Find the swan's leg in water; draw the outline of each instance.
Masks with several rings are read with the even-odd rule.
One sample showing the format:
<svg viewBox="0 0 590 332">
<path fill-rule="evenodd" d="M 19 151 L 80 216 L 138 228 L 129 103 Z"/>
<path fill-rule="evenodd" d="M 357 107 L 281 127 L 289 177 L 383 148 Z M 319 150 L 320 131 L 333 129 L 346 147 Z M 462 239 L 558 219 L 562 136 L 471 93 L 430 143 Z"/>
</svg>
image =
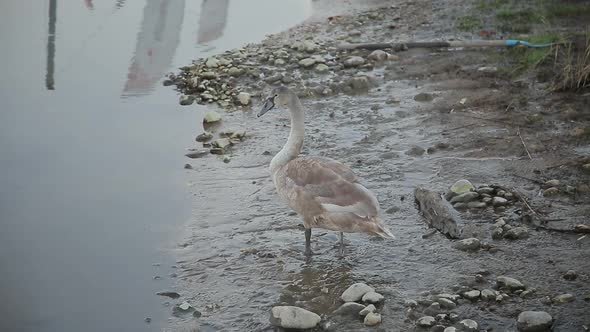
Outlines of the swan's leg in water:
<svg viewBox="0 0 590 332">
<path fill-rule="evenodd" d="M 305 231 L 305 242 L 306 240 L 305 247 L 305 255 L 309 256 L 313 254 L 313 253 L 311 250 L 311 246 L 310 242 L 311 238 L 311 228 L 306 228 Z"/>
<path fill-rule="evenodd" d="M 343 236 L 343 232 L 340 232 L 340 242 L 339 255 L 340 257 L 344 257 L 345 252 L 345 248 Z"/>
</svg>

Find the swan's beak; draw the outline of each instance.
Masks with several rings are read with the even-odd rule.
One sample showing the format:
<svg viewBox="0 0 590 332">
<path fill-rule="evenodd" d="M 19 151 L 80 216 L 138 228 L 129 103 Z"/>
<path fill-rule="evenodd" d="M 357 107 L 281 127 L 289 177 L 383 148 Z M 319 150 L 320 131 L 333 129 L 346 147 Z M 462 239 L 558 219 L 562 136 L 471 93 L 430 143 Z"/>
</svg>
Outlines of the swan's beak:
<svg viewBox="0 0 590 332">
<path fill-rule="evenodd" d="M 263 115 L 269 111 L 274 108 L 275 104 L 274 103 L 274 97 L 270 97 L 268 98 L 267 98 L 262 108 L 258 114 L 257 113 L 257 117 L 259 117 Z"/>
</svg>

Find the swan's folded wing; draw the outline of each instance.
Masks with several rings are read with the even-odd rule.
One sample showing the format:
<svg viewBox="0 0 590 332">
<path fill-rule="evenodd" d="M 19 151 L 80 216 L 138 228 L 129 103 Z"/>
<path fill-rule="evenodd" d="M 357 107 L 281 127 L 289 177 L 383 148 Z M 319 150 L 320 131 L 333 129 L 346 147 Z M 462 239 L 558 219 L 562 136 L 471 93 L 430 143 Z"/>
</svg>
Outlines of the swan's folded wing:
<svg viewBox="0 0 590 332">
<path fill-rule="evenodd" d="M 350 168 L 334 160 L 326 158 L 307 157 L 292 160 L 287 166 L 286 173 L 288 190 L 292 192 L 291 199 L 290 205 L 295 206 L 302 210 L 307 209 L 319 210 L 324 213 L 337 213 L 350 212 L 362 217 L 378 216 L 379 204 L 373 194 L 358 182 L 358 178 L 354 174 Z"/>
</svg>

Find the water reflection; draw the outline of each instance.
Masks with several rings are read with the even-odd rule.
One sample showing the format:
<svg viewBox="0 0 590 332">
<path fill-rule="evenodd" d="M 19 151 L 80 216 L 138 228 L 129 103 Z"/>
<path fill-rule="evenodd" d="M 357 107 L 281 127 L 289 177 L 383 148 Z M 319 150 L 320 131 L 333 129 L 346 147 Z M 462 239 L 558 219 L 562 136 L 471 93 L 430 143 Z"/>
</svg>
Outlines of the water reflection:
<svg viewBox="0 0 590 332">
<path fill-rule="evenodd" d="M 217 39 L 223 35 L 226 24 L 229 2 L 229 0 L 203 0 L 201 7 L 201 12 L 200 16 L 197 43 L 200 44 L 206 43 Z"/>
<path fill-rule="evenodd" d="M 55 42 L 56 24 L 57 0 L 50 0 L 49 5 L 49 17 L 47 47 L 46 72 L 45 82 L 47 90 L 54 90 L 55 88 L 54 76 L 55 62 Z"/>
<path fill-rule="evenodd" d="M 147 0 L 143 14 L 143 18 L 140 30 L 137 36 L 137 42 L 133 59 L 128 71 L 127 80 L 123 92 L 123 96 L 142 95 L 149 93 L 171 65 L 179 43 L 185 7 L 185 0 Z"/>
</svg>

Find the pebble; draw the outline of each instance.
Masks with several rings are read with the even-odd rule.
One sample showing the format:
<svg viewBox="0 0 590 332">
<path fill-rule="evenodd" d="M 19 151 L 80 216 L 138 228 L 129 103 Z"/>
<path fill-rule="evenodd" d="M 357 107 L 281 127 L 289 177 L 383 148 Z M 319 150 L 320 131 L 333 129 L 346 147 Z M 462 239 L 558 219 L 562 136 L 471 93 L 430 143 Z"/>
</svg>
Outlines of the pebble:
<svg viewBox="0 0 590 332">
<path fill-rule="evenodd" d="M 288 329 L 309 329 L 315 327 L 321 320 L 320 316 L 307 310 L 293 306 L 277 306 L 272 308 L 271 313 L 270 321 L 272 325 Z"/>
<path fill-rule="evenodd" d="M 560 181 L 557 179 L 553 179 L 546 181 L 543 185 L 543 187 L 546 189 L 552 187 L 559 187 L 560 185 Z"/>
<path fill-rule="evenodd" d="M 559 193 L 559 189 L 555 187 L 551 187 L 549 188 L 544 190 L 543 192 L 543 196 L 550 196 L 557 195 Z"/>
<path fill-rule="evenodd" d="M 508 200 L 505 198 L 496 196 L 492 198 L 492 205 L 495 207 L 500 206 L 504 206 L 508 204 Z"/>
<path fill-rule="evenodd" d="M 355 90 L 368 90 L 370 86 L 370 83 L 368 77 L 364 76 L 356 76 L 352 78 L 347 82 L 350 87 Z"/>
<path fill-rule="evenodd" d="M 208 60 L 207 58 L 206 64 L 205 62 L 206 67 L 211 68 L 215 68 L 219 67 L 219 61 L 217 59 L 213 58 L 209 58 Z"/>
<path fill-rule="evenodd" d="M 431 327 L 435 325 L 436 321 L 434 317 L 430 316 L 423 316 L 417 320 L 417 325 L 421 327 Z"/>
<path fill-rule="evenodd" d="M 426 93 L 420 93 L 415 96 L 414 95 L 414 100 L 418 102 L 428 102 L 433 100 L 434 98 L 432 94 Z"/>
<path fill-rule="evenodd" d="M 433 316 L 439 314 L 441 311 L 441 306 L 439 302 L 433 302 L 429 307 L 424 310 L 425 315 L 429 315 Z"/>
<path fill-rule="evenodd" d="M 209 151 L 207 150 L 193 150 L 195 151 L 191 151 L 185 154 L 186 157 L 194 159 L 202 157 L 209 154 Z"/>
<path fill-rule="evenodd" d="M 193 104 L 194 100 L 194 98 L 193 96 L 181 95 L 179 101 L 180 105 L 187 106 Z"/>
<path fill-rule="evenodd" d="M 381 316 L 379 313 L 375 313 L 373 312 L 371 313 L 370 313 L 365 316 L 364 323 L 367 326 L 374 326 L 380 324 L 382 320 Z"/>
<path fill-rule="evenodd" d="M 481 244 L 478 238 L 468 238 L 466 239 L 460 240 L 456 242 L 453 244 L 453 248 L 463 251 L 475 251 L 480 249 Z"/>
<path fill-rule="evenodd" d="M 487 206 L 486 202 L 482 201 L 483 202 L 473 201 L 468 203 L 467 204 L 467 208 L 474 209 L 478 209 L 487 207 Z"/>
<path fill-rule="evenodd" d="M 519 314 L 517 320 L 517 327 L 519 331 L 526 332 L 543 332 L 548 331 L 551 327 L 553 320 L 552 316 L 548 313 L 543 311 L 524 311 Z"/>
<path fill-rule="evenodd" d="M 451 204 L 458 203 L 463 202 L 461 203 L 466 203 L 478 198 L 479 194 L 476 192 L 467 192 L 460 194 L 452 198 L 450 201 Z"/>
<path fill-rule="evenodd" d="M 479 194 L 485 194 L 492 195 L 494 193 L 494 189 L 489 187 L 481 187 L 476 190 Z"/>
<path fill-rule="evenodd" d="M 195 140 L 198 142 L 205 142 L 211 140 L 213 136 L 213 134 L 208 132 L 204 132 L 196 136 Z"/>
<path fill-rule="evenodd" d="M 575 280 L 577 277 L 578 276 L 576 271 L 572 270 L 568 270 L 563 276 L 564 279 L 567 280 Z"/>
<path fill-rule="evenodd" d="M 388 59 L 388 53 L 382 50 L 375 50 L 368 55 L 368 59 L 373 61 L 380 62 L 384 61 Z"/>
<path fill-rule="evenodd" d="M 179 309 L 184 311 L 188 311 L 192 306 L 187 302 L 185 301 L 183 302 L 179 305 L 178 306 Z"/>
<path fill-rule="evenodd" d="M 437 300 L 441 307 L 447 309 L 454 309 L 456 306 L 455 302 L 452 301 L 446 298 L 440 298 Z"/>
<path fill-rule="evenodd" d="M 361 316 L 366 316 L 368 314 L 376 311 L 376 307 L 372 304 L 370 304 L 360 311 L 359 314 Z"/>
<path fill-rule="evenodd" d="M 363 296 L 364 295 L 369 292 L 374 292 L 373 288 L 363 283 L 355 283 L 345 290 L 341 296 L 341 299 L 345 302 L 353 302 L 361 300 Z"/>
<path fill-rule="evenodd" d="M 404 306 L 413 308 L 418 306 L 418 305 L 417 301 L 409 299 L 404 301 Z"/>
<path fill-rule="evenodd" d="M 459 327 L 462 331 L 478 331 L 478 324 L 474 320 L 468 319 L 464 319 L 458 323 Z"/>
<path fill-rule="evenodd" d="M 240 92 L 237 97 L 237 98 L 241 105 L 245 106 L 249 104 L 250 104 L 251 96 L 249 93 L 244 92 Z"/>
<path fill-rule="evenodd" d="M 203 120 L 204 123 L 212 123 L 217 122 L 221 120 L 221 115 L 218 113 L 214 111 L 209 111 L 205 113 Z"/>
<path fill-rule="evenodd" d="M 523 284 L 518 280 L 510 277 L 504 276 L 498 276 L 496 279 L 497 284 L 498 288 L 506 288 L 510 291 L 514 291 L 520 289 L 524 290 L 525 288 L 524 284 Z"/>
<path fill-rule="evenodd" d="M 364 305 L 354 302 L 346 302 L 333 312 L 335 313 L 333 314 L 340 315 L 345 315 L 358 316 L 362 310 L 366 308 Z"/>
<path fill-rule="evenodd" d="M 497 219 L 494 225 L 494 227 L 502 227 L 507 224 L 506 223 L 506 222 L 504 218 L 500 218 L 498 219 Z"/>
<path fill-rule="evenodd" d="M 576 299 L 575 298 L 572 294 L 566 293 L 567 294 L 563 294 L 555 296 L 552 300 L 553 303 L 556 304 L 561 304 L 565 303 L 572 302 Z"/>
<path fill-rule="evenodd" d="M 363 302 L 368 303 L 378 303 L 384 300 L 384 296 L 376 292 L 372 291 L 373 292 L 369 292 L 363 295 L 362 300 Z"/>
<path fill-rule="evenodd" d="M 305 68 L 307 68 L 313 66 L 315 63 L 316 65 L 316 59 L 312 58 L 306 58 L 299 61 L 299 65 Z"/>
<path fill-rule="evenodd" d="M 229 146 L 233 144 L 232 143 L 229 138 L 222 138 L 215 140 L 212 145 L 217 148 L 222 149 L 224 149 Z"/>
<path fill-rule="evenodd" d="M 504 235 L 504 238 L 514 240 L 526 238 L 528 237 L 528 229 L 525 227 L 514 227 L 506 232 Z"/>
<path fill-rule="evenodd" d="M 468 192 L 473 191 L 475 188 L 471 182 L 465 179 L 461 179 L 456 182 L 451 186 L 450 190 L 455 194 L 459 195 Z"/>
<path fill-rule="evenodd" d="M 329 69 L 329 67 L 325 64 L 321 63 L 317 65 L 316 64 L 315 71 L 319 73 L 324 73 L 328 71 Z"/>
<path fill-rule="evenodd" d="M 504 230 L 500 227 L 496 227 L 498 228 L 494 228 L 494 230 L 492 232 L 492 239 L 498 240 L 503 238 L 503 236 Z"/>
<path fill-rule="evenodd" d="M 424 154 L 425 153 L 425 149 L 416 145 L 405 152 L 406 155 L 415 156 L 420 156 Z"/>
<path fill-rule="evenodd" d="M 455 332 L 457 331 L 455 327 L 446 327 L 443 332 Z"/>
<path fill-rule="evenodd" d="M 192 165 L 191 165 L 187 163 L 187 164 L 184 165 L 184 169 L 193 169 Z"/>
<path fill-rule="evenodd" d="M 461 298 L 459 295 L 453 294 L 444 293 L 440 293 L 435 296 L 435 299 L 437 299 L 437 301 L 443 298 L 446 299 L 450 300 L 454 302 L 455 302 Z"/>
<path fill-rule="evenodd" d="M 233 77 L 237 77 L 243 74 L 244 72 L 241 68 L 235 67 L 233 67 L 228 70 L 228 74 Z"/>
<path fill-rule="evenodd" d="M 493 290 L 489 289 L 485 289 L 481 291 L 481 297 L 483 300 L 490 301 L 495 299 L 496 298 L 496 294 Z"/>
<path fill-rule="evenodd" d="M 207 79 L 216 79 L 217 77 L 217 76 L 214 72 L 210 71 L 206 71 L 206 72 L 201 73 L 201 77 Z"/>
<path fill-rule="evenodd" d="M 480 297 L 481 293 L 479 290 L 474 290 L 470 291 L 463 293 L 463 297 L 469 300 L 473 301 L 477 300 Z"/>
<path fill-rule="evenodd" d="M 365 62 L 365 61 L 362 57 L 358 56 L 351 56 L 344 61 L 344 66 L 347 67 L 356 67 L 364 64 Z"/>
<path fill-rule="evenodd" d="M 176 292 L 170 291 L 165 291 L 161 292 L 157 292 L 156 295 L 168 297 L 174 299 L 176 299 L 180 297 L 180 294 Z"/>
</svg>

